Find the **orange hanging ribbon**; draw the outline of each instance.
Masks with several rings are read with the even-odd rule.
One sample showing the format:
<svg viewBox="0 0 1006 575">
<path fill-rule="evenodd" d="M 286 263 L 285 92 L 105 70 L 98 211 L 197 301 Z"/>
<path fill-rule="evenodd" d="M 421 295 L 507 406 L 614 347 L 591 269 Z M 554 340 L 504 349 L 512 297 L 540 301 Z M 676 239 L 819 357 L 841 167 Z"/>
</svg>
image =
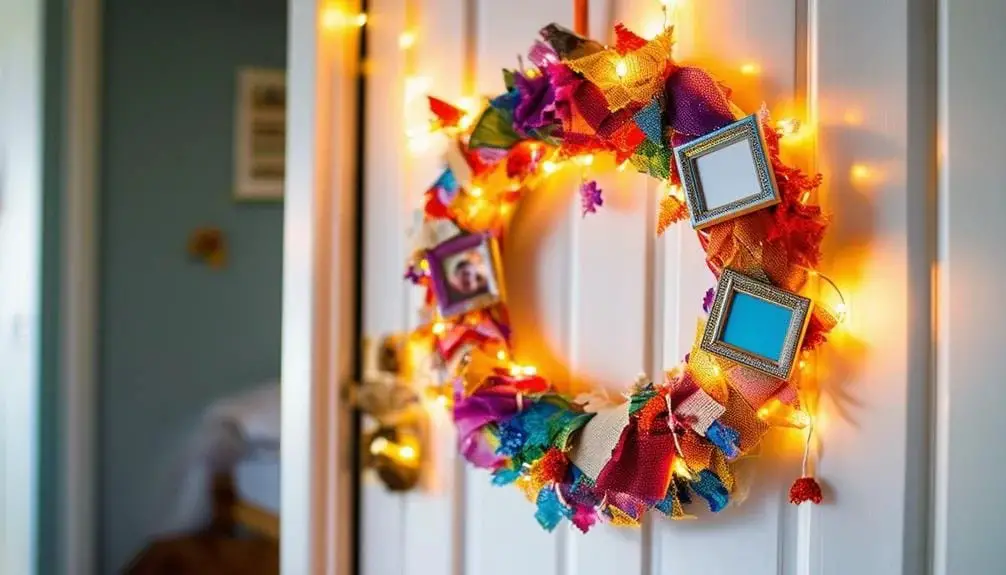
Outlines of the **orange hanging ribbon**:
<svg viewBox="0 0 1006 575">
<path fill-rule="evenodd" d="M 589 0 L 574 0 L 574 32 L 585 37 L 589 34 Z"/>
</svg>

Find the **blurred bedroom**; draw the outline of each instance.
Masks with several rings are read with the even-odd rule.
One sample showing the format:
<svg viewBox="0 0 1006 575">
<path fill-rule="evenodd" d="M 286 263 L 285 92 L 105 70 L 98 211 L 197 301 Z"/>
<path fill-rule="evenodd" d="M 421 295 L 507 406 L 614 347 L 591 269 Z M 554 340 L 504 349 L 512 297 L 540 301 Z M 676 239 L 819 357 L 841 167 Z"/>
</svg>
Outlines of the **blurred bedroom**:
<svg viewBox="0 0 1006 575">
<path fill-rule="evenodd" d="M 100 234 L 99 449 L 98 554 L 101 574 L 162 572 L 165 557 L 199 553 L 208 544 L 217 556 L 233 555 L 232 566 L 202 565 L 200 572 L 278 573 L 279 413 L 287 8 L 285 0 L 229 0 L 158 2 L 109 1 L 104 2 Z"/>
</svg>

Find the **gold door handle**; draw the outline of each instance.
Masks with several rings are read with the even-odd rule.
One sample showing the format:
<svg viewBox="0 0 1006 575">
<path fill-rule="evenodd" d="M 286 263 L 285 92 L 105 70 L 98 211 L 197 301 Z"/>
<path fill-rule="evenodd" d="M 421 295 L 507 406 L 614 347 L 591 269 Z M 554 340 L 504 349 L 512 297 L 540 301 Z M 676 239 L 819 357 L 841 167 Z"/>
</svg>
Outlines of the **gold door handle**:
<svg viewBox="0 0 1006 575">
<path fill-rule="evenodd" d="M 343 391 L 345 400 L 366 415 L 365 425 L 369 427 L 362 432 L 361 461 L 363 470 L 373 470 L 390 491 L 406 491 L 415 487 L 420 478 L 423 458 L 422 439 L 425 426 L 425 412 L 414 389 L 402 376 L 403 354 L 402 339 L 395 335 L 382 337 L 376 344 L 368 338 L 364 338 L 363 347 L 362 377 L 360 382 L 354 382 L 346 386 Z"/>
</svg>

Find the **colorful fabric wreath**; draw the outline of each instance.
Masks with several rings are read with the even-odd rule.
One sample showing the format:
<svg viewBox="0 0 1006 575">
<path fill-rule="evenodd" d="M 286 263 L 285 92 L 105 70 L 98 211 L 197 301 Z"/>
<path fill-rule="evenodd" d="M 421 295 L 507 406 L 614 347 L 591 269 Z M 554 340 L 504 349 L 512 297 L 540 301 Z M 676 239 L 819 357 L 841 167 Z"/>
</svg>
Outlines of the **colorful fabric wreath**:
<svg viewBox="0 0 1006 575">
<path fill-rule="evenodd" d="M 507 309 L 502 302 L 447 318 L 435 316 L 439 304 L 430 273 L 431 248 L 455 234 L 488 234 L 501 242 L 515 204 L 561 161 L 591 154 L 612 154 L 618 162 L 666 182 L 669 189 L 679 184 L 672 149 L 738 120 L 728 90 L 703 69 L 680 65 L 671 58 L 671 29 L 648 41 L 619 26 L 615 46 L 606 47 L 554 25 L 546 27 L 528 55 L 533 68 L 504 71 L 506 91 L 492 99 L 470 129 L 462 129 L 464 112 L 440 100 L 431 99 L 431 109 L 455 142 L 445 172 L 426 193 L 422 239 L 407 265 L 406 278 L 424 289 L 432 323 L 413 335 L 428 343 L 449 374 L 460 453 L 473 465 L 491 470 L 494 485 L 517 485 L 536 506 L 535 519 L 549 531 L 565 519 L 584 532 L 599 522 L 636 526 L 649 508 L 682 519 L 699 498 L 715 513 L 727 507 L 737 484 L 731 463 L 752 450 L 771 426 L 792 424 L 792 418 L 767 417 L 799 410 L 797 385 L 715 357 L 697 345 L 658 381 L 637 380 L 623 404 L 595 406 L 592 402 L 562 394 L 563 384 L 511 360 Z M 778 136 L 764 109 L 759 113 L 781 196 L 780 204 L 699 231 L 709 269 L 716 278 L 728 268 L 751 274 L 787 290 L 798 291 L 820 259 L 820 247 L 827 223 L 819 208 L 803 201 L 821 180 L 780 161 Z M 668 193 L 659 202 L 658 233 L 688 216 L 687 204 L 678 194 Z M 805 351 L 823 343 L 837 320 L 818 305 L 803 343 Z M 603 207 L 603 194 L 596 182 L 586 180 L 581 187 L 580 200 L 584 217 Z M 821 500 L 812 478 L 802 478 L 793 500 Z M 702 303 L 703 314 L 710 313 L 711 291 Z M 705 314 L 697 327 L 701 340 Z"/>
</svg>

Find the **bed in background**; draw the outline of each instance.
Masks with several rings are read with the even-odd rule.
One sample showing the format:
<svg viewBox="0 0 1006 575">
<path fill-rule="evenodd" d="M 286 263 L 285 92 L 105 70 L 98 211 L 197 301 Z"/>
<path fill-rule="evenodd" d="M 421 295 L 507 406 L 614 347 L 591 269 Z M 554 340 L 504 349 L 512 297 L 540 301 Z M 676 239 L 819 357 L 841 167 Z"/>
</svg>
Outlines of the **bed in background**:
<svg viewBox="0 0 1006 575">
<path fill-rule="evenodd" d="M 278 539 L 280 531 L 279 506 L 280 480 L 280 386 L 278 382 L 270 382 L 251 391 L 222 399 L 208 408 L 198 429 L 193 433 L 181 483 L 177 489 L 172 512 L 164 534 L 194 533 L 208 530 L 221 535 L 233 535 L 244 530 L 271 539 Z"/>
</svg>

